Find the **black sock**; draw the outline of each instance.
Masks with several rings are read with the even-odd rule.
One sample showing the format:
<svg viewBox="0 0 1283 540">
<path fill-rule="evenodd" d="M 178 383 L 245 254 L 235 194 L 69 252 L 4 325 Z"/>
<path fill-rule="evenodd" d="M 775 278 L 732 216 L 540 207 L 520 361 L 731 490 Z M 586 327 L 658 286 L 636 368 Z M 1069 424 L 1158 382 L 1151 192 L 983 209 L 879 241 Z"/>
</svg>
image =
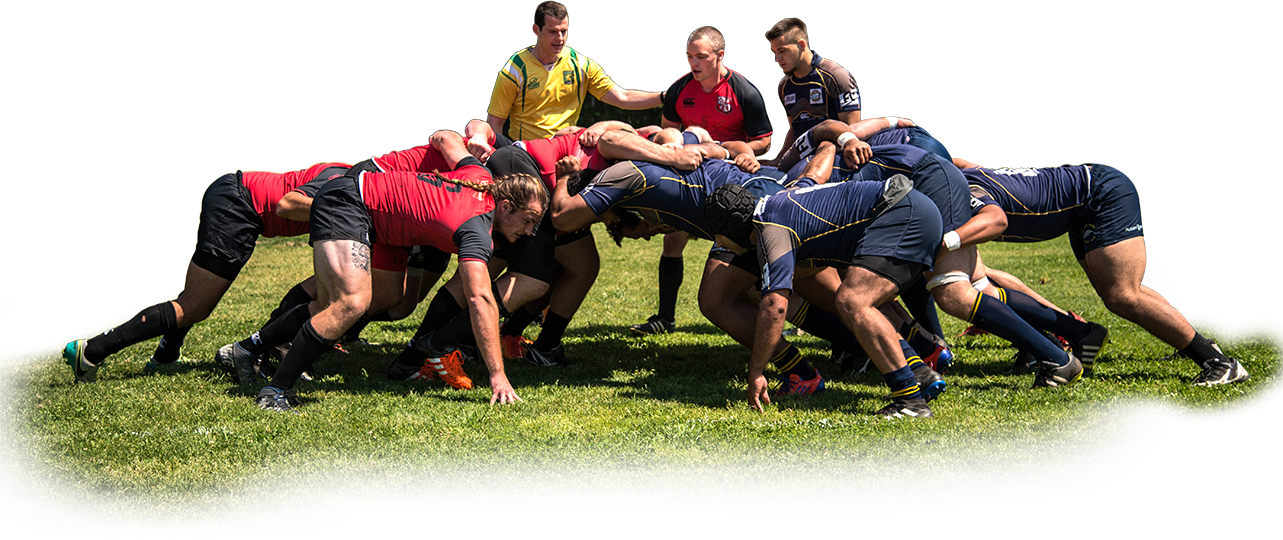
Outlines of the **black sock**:
<svg viewBox="0 0 1283 540">
<path fill-rule="evenodd" d="M 322 354 L 332 350 L 335 340 L 326 339 L 319 335 L 308 320 L 297 333 L 292 342 L 289 351 L 282 360 L 271 380 L 269 385 L 283 389 L 290 389 L 298 380 L 302 372 L 307 370 Z"/>
<path fill-rule="evenodd" d="M 1002 300 L 1019 316 L 1036 329 L 1051 332 L 1064 338 L 1070 342 L 1075 343 L 1087 337 L 1091 330 L 1091 326 L 1087 322 L 1080 321 L 1069 315 L 1062 314 L 1051 308 L 1045 306 L 1026 294 L 1016 291 L 998 288 Z"/>
<path fill-rule="evenodd" d="M 944 335 L 934 300 L 930 293 L 925 286 L 925 279 L 920 278 L 900 292 L 900 298 L 913 319 L 933 334 L 939 336 Z"/>
<path fill-rule="evenodd" d="M 294 307 L 267 324 L 248 338 L 239 342 L 240 347 L 246 351 L 258 356 L 269 351 L 273 348 L 290 342 L 311 318 L 307 303 Z"/>
<path fill-rule="evenodd" d="M 160 336 L 177 328 L 176 315 L 172 302 L 167 301 L 144 309 L 128 321 L 114 328 L 87 340 L 84 356 L 90 363 L 99 364 L 107 357 L 131 345 Z"/>
<path fill-rule="evenodd" d="M 539 335 L 534 344 L 537 349 L 545 352 L 550 351 L 560 345 L 563 336 L 570 319 L 549 310 L 545 317 L 545 320 Z"/>
<path fill-rule="evenodd" d="M 972 311 L 970 322 L 991 333 L 1010 342 L 1020 349 L 1034 355 L 1035 358 L 1052 362 L 1060 366 L 1066 365 L 1069 360 L 1067 354 L 1045 336 L 1018 316 L 1003 302 L 984 294 L 978 294 L 976 303 Z"/>
<path fill-rule="evenodd" d="M 456 301 L 453 296 L 446 288 L 442 287 L 432 299 L 422 322 L 414 336 L 416 340 L 435 331 L 448 323 L 464 310 Z"/>
<path fill-rule="evenodd" d="M 155 362 L 162 364 L 170 364 L 178 360 L 186 336 L 192 327 L 189 326 L 172 330 L 167 332 L 163 335 L 154 352 L 152 357 Z"/>
<path fill-rule="evenodd" d="M 1227 359 L 1226 355 L 1216 347 L 1210 339 L 1206 338 L 1196 331 L 1194 336 L 1190 343 L 1178 353 L 1192 359 L 1201 366 L 1211 359 Z"/>
<path fill-rule="evenodd" d="M 462 345 L 470 344 L 475 342 L 469 312 L 463 311 L 432 333 L 430 339 L 427 344 L 428 348 L 420 348 L 421 351 L 427 353 L 431 357 L 438 357 Z"/>
<path fill-rule="evenodd" d="M 815 307 L 806 301 L 788 321 L 799 328 L 822 339 L 830 341 L 833 347 L 857 356 L 867 356 L 855 336 L 842 322 L 837 316 Z"/>
<path fill-rule="evenodd" d="M 520 308 L 509 316 L 501 328 L 500 334 L 503 336 L 521 336 L 524 331 L 534 320 L 539 313 L 531 313 L 528 309 Z"/>
<path fill-rule="evenodd" d="M 659 292 L 659 305 L 658 314 L 667 321 L 675 321 L 675 312 L 679 290 L 683 279 L 684 266 L 682 256 L 676 257 L 661 257 L 658 270 Z"/>
<path fill-rule="evenodd" d="M 298 305 L 307 305 L 315 299 L 308 294 L 300 282 L 289 290 L 280 302 L 278 306 L 269 316 L 268 323 L 272 322 Z"/>
</svg>

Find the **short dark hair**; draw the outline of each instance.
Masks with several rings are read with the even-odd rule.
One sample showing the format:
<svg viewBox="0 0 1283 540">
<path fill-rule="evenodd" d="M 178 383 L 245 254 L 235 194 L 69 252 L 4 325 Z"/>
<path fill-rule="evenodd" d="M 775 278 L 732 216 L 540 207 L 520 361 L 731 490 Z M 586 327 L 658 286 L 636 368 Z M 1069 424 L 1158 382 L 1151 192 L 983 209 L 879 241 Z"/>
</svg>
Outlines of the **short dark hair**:
<svg viewBox="0 0 1283 540">
<path fill-rule="evenodd" d="M 553 1 L 543 1 L 537 7 L 534 16 L 534 22 L 541 30 L 545 25 L 545 17 L 550 16 L 556 19 L 566 19 L 568 16 L 568 10 L 563 4 Z"/>
<path fill-rule="evenodd" d="M 640 215 L 630 210 L 619 207 L 611 207 L 620 219 L 609 223 L 605 224 L 605 228 L 612 239 L 618 246 L 622 247 L 622 241 L 624 238 L 624 230 L 635 228 L 643 221 Z"/>
<path fill-rule="evenodd" d="M 801 40 L 805 40 L 809 43 L 806 25 L 803 21 L 797 18 L 785 18 L 775 24 L 767 31 L 765 35 L 768 41 L 773 41 L 785 35 L 788 41 L 795 42 Z"/>
<path fill-rule="evenodd" d="M 688 38 L 688 44 L 699 39 L 707 39 L 714 50 L 719 52 L 725 50 L 725 40 L 723 35 L 717 28 L 710 26 L 703 26 L 693 31 Z"/>
</svg>

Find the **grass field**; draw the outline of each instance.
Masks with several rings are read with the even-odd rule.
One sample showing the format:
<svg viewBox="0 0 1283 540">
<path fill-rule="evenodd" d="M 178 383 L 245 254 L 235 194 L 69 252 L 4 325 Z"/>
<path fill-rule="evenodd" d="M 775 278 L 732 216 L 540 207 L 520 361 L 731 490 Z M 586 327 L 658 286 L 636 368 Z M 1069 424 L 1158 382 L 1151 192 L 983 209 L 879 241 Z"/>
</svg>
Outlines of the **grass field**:
<svg viewBox="0 0 1283 540">
<path fill-rule="evenodd" d="M 653 313 L 659 242 L 631 242 L 618 249 L 597 230 L 604 271 L 568 331 L 565 340 L 572 368 L 541 368 L 509 362 L 509 377 L 525 403 L 491 407 L 484 367 L 475 361 L 465 367 L 479 387 L 464 392 L 433 383 L 391 382 L 382 373 L 416 326 L 424 308 L 405 321 L 374 324 L 362 335 L 374 344 L 324 356 L 317 364 L 318 381 L 300 384 L 301 415 L 285 415 L 259 410 L 251 400 L 259 386 L 238 386 L 210 360 L 218 347 L 253 332 L 291 285 L 310 273 L 310 250 L 303 241 L 264 240 L 250 263 L 211 318 L 188 335 L 183 361 L 154 376 L 142 371 L 155 342 L 140 344 L 110 358 L 94 384 L 72 385 L 70 371 L 55 354 L 11 369 L 8 413 L 17 459 L 31 477 L 89 495 L 110 509 L 160 505 L 183 516 L 272 482 L 323 486 L 357 477 L 404 488 L 429 479 L 472 478 L 463 485 L 490 485 L 484 480 L 532 483 L 583 470 L 613 470 L 645 475 L 656 468 L 762 475 L 769 485 L 796 471 L 829 468 L 829 481 L 876 482 L 904 473 L 961 470 L 969 463 L 997 459 L 1037 461 L 1067 449 L 1086 455 L 1121 429 L 1116 410 L 1138 403 L 1155 403 L 1200 415 L 1222 416 L 1276 384 L 1279 346 L 1267 338 L 1221 341 L 1228 353 L 1242 360 L 1253 377 L 1243 384 L 1209 389 L 1189 385 L 1198 370 L 1189 360 L 1157 361 L 1173 351 L 1138 328 L 1108 313 L 1091 292 L 1064 239 L 1035 245 L 988 245 L 981 251 L 989 265 L 1015 273 L 1054 301 L 1110 328 L 1112 335 L 1093 376 L 1065 389 L 1031 390 L 1032 374 L 1009 375 L 1012 348 L 993 337 L 951 338 L 960 362 L 948 378 L 949 390 L 933 404 L 934 420 L 883 421 L 868 414 L 885 405 L 882 378 L 865 374 L 841 376 L 827 360 L 826 344 L 805 335 L 794 339 L 828 379 L 828 390 L 813 397 L 776 399 L 763 415 L 749 409 L 744 396 L 747 352 L 707 322 L 699 313 L 694 297 L 708 242 L 694 240 L 686 253 L 686 279 L 678 312 L 679 333 L 649 338 L 630 337 L 625 327 Z M 950 337 L 964 329 L 963 322 L 941 317 Z M 140 308 L 161 299 L 138 298 Z"/>
</svg>

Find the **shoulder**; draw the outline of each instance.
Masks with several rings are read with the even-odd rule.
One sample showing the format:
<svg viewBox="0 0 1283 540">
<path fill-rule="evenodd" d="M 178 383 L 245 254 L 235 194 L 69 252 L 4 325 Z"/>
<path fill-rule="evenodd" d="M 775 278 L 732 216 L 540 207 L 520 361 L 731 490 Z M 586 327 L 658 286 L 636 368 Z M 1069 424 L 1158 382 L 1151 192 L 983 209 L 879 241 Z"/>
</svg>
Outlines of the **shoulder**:
<svg viewBox="0 0 1283 540">
<path fill-rule="evenodd" d="M 760 93 L 756 87 L 745 77 L 736 71 L 727 69 L 730 73 L 727 81 L 734 93 L 740 96 L 756 96 L 760 98 Z"/>
</svg>

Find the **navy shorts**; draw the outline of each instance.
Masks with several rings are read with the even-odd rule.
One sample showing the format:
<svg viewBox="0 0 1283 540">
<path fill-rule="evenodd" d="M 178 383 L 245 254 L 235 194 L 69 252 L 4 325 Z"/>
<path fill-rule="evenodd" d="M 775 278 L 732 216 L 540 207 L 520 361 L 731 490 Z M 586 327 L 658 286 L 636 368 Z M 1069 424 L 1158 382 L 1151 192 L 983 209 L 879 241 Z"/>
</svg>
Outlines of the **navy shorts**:
<svg viewBox="0 0 1283 540">
<path fill-rule="evenodd" d="M 371 247 L 376 241 L 368 208 L 364 205 L 355 177 L 343 176 L 330 181 L 315 197 L 312 204 L 309 225 L 309 244 L 327 240 L 353 240 Z"/>
<path fill-rule="evenodd" d="M 928 196 L 938 209 L 942 220 L 942 225 L 945 232 L 957 230 L 971 218 L 970 193 L 966 179 L 952 163 L 934 154 L 929 154 L 915 166 L 912 175 L 914 189 Z"/>
<path fill-rule="evenodd" d="M 866 228 L 853 253 L 851 264 L 863 267 L 887 277 L 896 283 L 901 289 L 920 273 L 932 267 L 943 236 L 940 214 L 931 200 L 925 194 L 911 190 L 905 197 L 873 220 Z M 894 259 L 911 265 L 895 264 L 889 265 L 876 258 Z M 904 270 L 891 271 L 894 266 Z"/>
<path fill-rule="evenodd" d="M 1086 208 L 1072 226 L 1069 232 L 1070 243 L 1076 258 L 1083 261 L 1087 252 L 1118 243 L 1131 238 L 1144 236 L 1138 193 L 1132 181 L 1117 169 L 1104 165 L 1087 165 L 1091 180 L 1091 195 Z"/>
<path fill-rule="evenodd" d="M 212 183 L 204 192 L 197 235 L 197 244 L 191 260 L 193 264 L 227 280 L 234 280 L 253 254 L 256 240 L 264 228 L 261 218 L 252 207 L 250 191 L 242 182 L 240 171 L 224 175 Z"/>
</svg>

